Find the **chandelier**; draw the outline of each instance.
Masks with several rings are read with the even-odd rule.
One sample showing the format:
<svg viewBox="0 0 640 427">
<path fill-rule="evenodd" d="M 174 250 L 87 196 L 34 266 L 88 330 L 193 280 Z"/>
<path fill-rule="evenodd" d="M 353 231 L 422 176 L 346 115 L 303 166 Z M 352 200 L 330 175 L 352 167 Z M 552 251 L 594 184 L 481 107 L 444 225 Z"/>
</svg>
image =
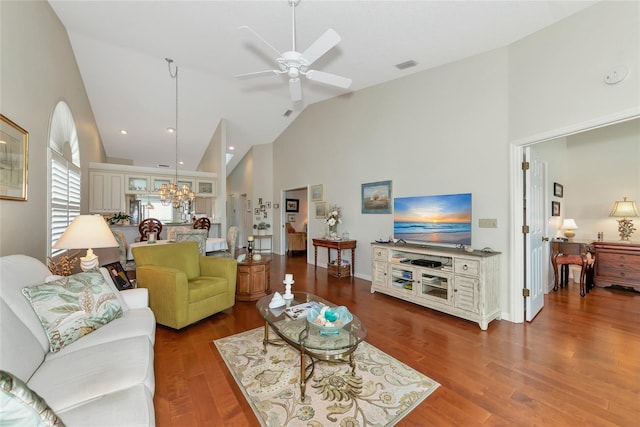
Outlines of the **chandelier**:
<svg viewBox="0 0 640 427">
<path fill-rule="evenodd" d="M 169 72 L 171 78 L 175 79 L 175 126 L 174 130 L 175 138 L 175 182 L 168 184 L 163 184 L 159 190 L 161 203 L 162 205 L 167 206 L 172 205 L 175 209 L 184 206 L 186 210 L 194 199 L 195 195 L 188 184 L 184 184 L 178 187 L 178 66 L 175 67 L 175 72 L 172 72 L 172 67 L 173 59 L 165 58 L 168 64 Z"/>
</svg>

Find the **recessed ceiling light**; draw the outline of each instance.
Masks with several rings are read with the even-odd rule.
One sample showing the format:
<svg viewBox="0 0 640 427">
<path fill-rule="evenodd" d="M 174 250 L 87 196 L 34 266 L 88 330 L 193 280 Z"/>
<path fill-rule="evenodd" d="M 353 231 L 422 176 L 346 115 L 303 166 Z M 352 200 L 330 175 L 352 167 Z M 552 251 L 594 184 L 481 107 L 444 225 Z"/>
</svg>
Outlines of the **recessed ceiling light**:
<svg viewBox="0 0 640 427">
<path fill-rule="evenodd" d="M 403 70 L 417 65 L 417 63 L 413 60 L 409 60 L 395 65 L 398 69 Z"/>
<path fill-rule="evenodd" d="M 228 148 L 229 150 L 233 150 L 236 148 L 233 146 L 229 146 Z"/>
<path fill-rule="evenodd" d="M 120 133 L 123 135 L 127 135 L 128 134 L 127 130 L 123 129 L 121 131 L 120 129 Z"/>
<path fill-rule="evenodd" d="M 170 133 L 175 133 L 175 128 L 170 127 L 166 129 L 168 130 L 167 131 Z"/>
<path fill-rule="evenodd" d="M 180 166 L 181 165 L 184 165 L 184 161 L 179 161 Z"/>
</svg>

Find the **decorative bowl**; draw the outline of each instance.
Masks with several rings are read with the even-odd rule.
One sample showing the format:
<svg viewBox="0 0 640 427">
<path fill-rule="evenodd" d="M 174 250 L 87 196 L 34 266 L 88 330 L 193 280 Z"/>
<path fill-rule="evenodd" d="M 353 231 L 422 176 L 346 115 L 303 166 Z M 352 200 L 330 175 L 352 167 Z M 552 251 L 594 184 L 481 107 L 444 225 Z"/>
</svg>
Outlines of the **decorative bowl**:
<svg viewBox="0 0 640 427">
<path fill-rule="evenodd" d="M 310 308 L 307 313 L 307 320 L 310 325 L 319 329 L 321 335 L 331 335 L 338 334 L 340 330 L 349 324 L 353 319 L 353 315 L 349 312 L 347 308 L 343 306 L 337 307 L 324 307 L 320 310 L 314 308 Z"/>
</svg>

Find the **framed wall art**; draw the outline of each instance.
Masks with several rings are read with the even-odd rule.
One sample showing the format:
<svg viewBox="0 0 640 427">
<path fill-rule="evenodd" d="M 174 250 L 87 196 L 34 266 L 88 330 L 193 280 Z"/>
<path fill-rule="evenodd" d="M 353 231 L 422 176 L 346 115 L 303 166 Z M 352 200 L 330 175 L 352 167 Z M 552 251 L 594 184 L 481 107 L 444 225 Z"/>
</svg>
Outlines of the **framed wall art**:
<svg viewBox="0 0 640 427">
<path fill-rule="evenodd" d="M 28 132 L 2 114 L 0 114 L 0 141 L 3 141 L 0 145 L 0 199 L 5 199 L 19 201 L 27 201 L 28 155 Z"/>
<path fill-rule="evenodd" d="M 288 214 L 287 217 L 288 222 L 292 223 L 295 222 L 296 222 L 296 215 L 294 214 Z"/>
<path fill-rule="evenodd" d="M 560 202 L 554 201 L 552 201 L 552 216 L 560 216 Z"/>
<path fill-rule="evenodd" d="M 311 200 L 314 201 L 322 201 L 323 199 L 323 186 L 324 185 L 321 184 L 317 185 L 311 186 Z"/>
<path fill-rule="evenodd" d="M 315 205 L 315 218 L 319 219 L 323 219 L 326 217 L 327 211 L 327 203 L 323 201 L 324 202 L 316 202 Z"/>
<path fill-rule="evenodd" d="M 366 214 L 391 214 L 392 196 L 392 181 L 382 181 L 380 182 L 366 183 L 361 185 L 361 213 Z"/>
<path fill-rule="evenodd" d="M 554 182 L 554 187 L 553 185 L 554 192 L 554 196 L 562 198 L 563 196 L 563 185 Z"/>
<path fill-rule="evenodd" d="M 299 199 L 285 199 L 285 211 L 288 212 L 299 212 Z"/>
</svg>

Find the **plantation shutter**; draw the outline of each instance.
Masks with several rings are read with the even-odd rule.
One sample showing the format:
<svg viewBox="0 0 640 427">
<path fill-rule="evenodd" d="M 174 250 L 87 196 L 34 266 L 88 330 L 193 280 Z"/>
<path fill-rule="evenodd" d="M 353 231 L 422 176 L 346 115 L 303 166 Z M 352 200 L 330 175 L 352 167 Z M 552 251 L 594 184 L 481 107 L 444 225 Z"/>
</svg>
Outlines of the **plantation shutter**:
<svg viewBox="0 0 640 427">
<path fill-rule="evenodd" d="M 76 216 L 80 215 L 80 168 L 69 162 L 56 152 L 51 150 L 51 244 L 52 247 Z M 56 250 L 52 248 L 52 256 L 61 253 L 63 249 Z"/>
</svg>

